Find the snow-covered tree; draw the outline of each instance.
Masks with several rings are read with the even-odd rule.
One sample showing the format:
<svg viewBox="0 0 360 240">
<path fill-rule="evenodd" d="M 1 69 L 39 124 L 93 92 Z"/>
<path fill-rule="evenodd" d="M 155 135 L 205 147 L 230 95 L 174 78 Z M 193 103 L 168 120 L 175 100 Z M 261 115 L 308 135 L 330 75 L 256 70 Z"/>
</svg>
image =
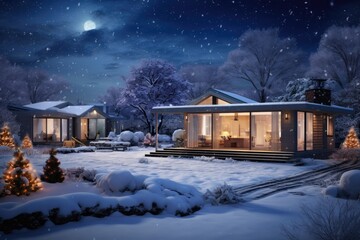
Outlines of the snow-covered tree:
<svg viewBox="0 0 360 240">
<path fill-rule="evenodd" d="M 185 101 L 189 87 L 189 83 L 176 73 L 175 68 L 170 64 L 162 60 L 154 59 L 148 59 L 142 61 L 138 67 L 132 69 L 129 77 L 126 81 L 126 86 L 124 90 L 124 97 L 120 103 L 122 107 L 127 105 L 133 107 L 134 113 L 139 116 L 141 121 L 145 124 L 149 132 L 154 134 L 155 124 L 155 118 L 154 113 L 151 112 L 152 107 L 172 104 L 176 105 L 181 104 Z M 159 114 L 159 130 L 164 122 L 164 116 Z"/>
<path fill-rule="evenodd" d="M 279 29 L 267 29 L 265 30 L 248 30 L 240 37 L 239 48 L 230 52 L 227 60 L 220 69 L 220 73 L 227 77 L 248 82 L 255 89 L 259 102 L 267 102 L 269 96 L 290 80 L 301 76 L 302 68 L 302 54 L 297 47 L 295 39 L 289 38 L 279 38 Z"/>
<path fill-rule="evenodd" d="M 347 27 L 331 26 L 322 36 L 317 52 L 310 56 L 310 69 L 307 74 L 311 77 L 333 79 L 339 84 L 340 88 L 345 89 L 347 85 L 356 79 L 360 80 L 360 26 L 352 27 Z"/>
<path fill-rule="evenodd" d="M 182 67 L 179 71 L 180 73 L 191 85 L 191 87 L 189 90 L 189 99 L 195 99 L 201 95 L 207 90 L 212 87 L 223 89 L 226 89 L 226 84 L 227 86 L 228 81 L 222 81 L 218 78 L 217 73 L 218 69 L 216 66 L 202 65 L 190 65 Z"/>
<path fill-rule="evenodd" d="M 33 70 L 28 72 L 25 79 L 27 90 L 28 97 L 31 103 L 34 103 L 42 101 L 51 100 L 58 97 L 68 86 L 67 81 L 61 78 L 55 76 L 51 76 L 44 72 L 36 70 Z"/>
<path fill-rule="evenodd" d="M 5 183 L 4 190 L 5 195 L 11 195 L 11 194 L 19 196 L 20 195 L 29 195 L 31 191 L 32 193 L 42 188 L 41 182 L 38 177 L 29 160 L 24 157 L 24 153 L 18 150 L 14 154 L 14 156 L 11 161 L 8 162 L 7 167 L 4 171 L 3 178 Z"/>
<path fill-rule="evenodd" d="M 300 78 L 289 81 L 286 87 L 285 92 L 283 95 L 278 96 L 273 99 L 276 101 L 284 102 L 301 101 L 305 101 L 305 94 L 306 90 L 312 89 L 316 87 L 316 82 L 312 80 L 309 78 Z M 330 90 L 334 89 L 335 85 L 334 81 L 329 80 L 325 82 L 325 84 L 324 88 Z"/>
</svg>

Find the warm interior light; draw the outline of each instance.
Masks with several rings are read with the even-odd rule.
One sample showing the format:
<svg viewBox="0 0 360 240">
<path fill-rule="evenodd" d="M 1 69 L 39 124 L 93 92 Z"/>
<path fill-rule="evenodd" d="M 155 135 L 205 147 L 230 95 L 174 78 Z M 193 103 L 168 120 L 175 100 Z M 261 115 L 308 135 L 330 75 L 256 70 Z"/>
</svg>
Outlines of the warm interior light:
<svg viewBox="0 0 360 240">
<path fill-rule="evenodd" d="M 288 117 L 288 113 L 285 113 L 285 119 L 288 120 L 289 116 Z"/>
</svg>

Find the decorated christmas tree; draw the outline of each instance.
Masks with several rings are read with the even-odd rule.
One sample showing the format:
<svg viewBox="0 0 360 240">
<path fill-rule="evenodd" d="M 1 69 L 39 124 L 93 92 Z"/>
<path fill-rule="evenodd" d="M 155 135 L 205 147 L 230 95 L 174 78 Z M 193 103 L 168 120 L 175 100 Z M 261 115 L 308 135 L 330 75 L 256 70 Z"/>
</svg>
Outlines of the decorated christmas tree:
<svg viewBox="0 0 360 240">
<path fill-rule="evenodd" d="M 10 129 L 7 124 L 3 124 L 5 125 L 1 128 L 0 137 L 0 146 L 6 146 L 13 149 L 15 148 L 15 144 L 14 140 L 10 131 Z"/>
<path fill-rule="evenodd" d="M 355 130 L 354 127 L 351 127 L 348 134 L 345 139 L 345 140 L 342 145 L 342 148 L 349 149 L 360 148 L 360 143 Z"/>
<path fill-rule="evenodd" d="M 32 193 L 42 188 L 41 182 L 31 164 L 29 160 L 25 158 L 23 152 L 19 149 L 14 152 L 14 157 L 8 162 L 7 167 L 4 171 L 3 178 L 5 183 L 4 186 L 4 193 L 7 195 L 11 195 L 11 194 L 19 196 L 20 195 L 29 195 L 31 191 Z"/>
<path fill-rule="evenodd" d="M 24 138 L 22 142 L 21 148 L 24 149 L 32 149 L 33 147 L 32 141 L 31 140 L 28 134 L 24 137 Z"/>
<path fill-rule="evenodd" d="M 44 173 L 42 176 L 42 180 L 43 180 L 50 183 L 63 182 L 64 180 L 64 175 L 63 170 L 59 167 L 60 163 L 60 161 L 55 157 L 56 153 L 57 153 L 55 149 L 51 149 L 49 153 L 50 154 L 50 158 L 46 161 L 46 165 L 43 167 L 43 171 Z"/>
</svg>

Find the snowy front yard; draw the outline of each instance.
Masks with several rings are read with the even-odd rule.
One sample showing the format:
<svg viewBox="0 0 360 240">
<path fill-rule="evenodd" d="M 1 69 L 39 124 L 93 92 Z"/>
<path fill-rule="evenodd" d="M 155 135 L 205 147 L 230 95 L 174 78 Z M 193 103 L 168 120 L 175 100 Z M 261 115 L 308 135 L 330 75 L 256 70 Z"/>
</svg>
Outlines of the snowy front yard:
<svg viewBox="0 0 360 240">
<path fill-rule="evenodd" d="M 303 196 L 294 194 L 290 191 L 280 193 L 264 199 L 232 205 L 220 206 L 204 205 L 202 209 L 186 217 L 178 217 L 168 212 L 164 212 L 156 216 L 148 213 L 143 216 L 126 216 L 118 212 L 104 218 L 86 217 L 81 218 L 79 222 L 73 222 L 62 225 L 58 225 L 48 222 L 42 227 L 36 230 L 21 229 L 0 237 L 4 239 L 62 239 L 66 238 L 89 239 L 193 239 L 197 238 L 206 239 L 284 239 L 281 230 L 281 226 L 298 217 L 301 204 L 314 201 L 320 195 L 320 187 L 305 187 L 295 190 L 305 192 Z M 145 158 L 144 154 L 154 149 L 132 147 L 129 151 L 121 152 L 99 152 L 64 154 L 57 155 L 63 169 L 83 167 L 88 170 L 94 170 L 105 175 L 115 171 L 128 171 L 135 176 L 141 176 L 151 179 L 165 179 L 192 186 L 201 193 L 205 193 L 207 189 L 212 189 L 225 183 L 232 186 L 241 186 L 277 178 L 284 177 L 326 165 L 329 162 L 308 159 L 306 165 L 296 167 L 291 164 L 282 164 L 215 160 L 206 158 L 190 159 L 162 158 Z M 44 189 L 27 196 L 7 196 L 0 199 L 0 204 L 7 204 L 15 207 L 35 199 L 39 201 L 46 197 L 56 197 L 66 194 L 76 193 L 77 198 L 82 192 L 108 197 L 102 190 L 89 182 L 67 179 L 62 183 L 43 183 Z M 42 172 L 43 165 L 48 158 L 49 154 L 33 154 L 28 157 L 36 170 Z M 13 155 L 1 154 L 0 159 L 0 168 L 2 171 Z"/>
</svg>

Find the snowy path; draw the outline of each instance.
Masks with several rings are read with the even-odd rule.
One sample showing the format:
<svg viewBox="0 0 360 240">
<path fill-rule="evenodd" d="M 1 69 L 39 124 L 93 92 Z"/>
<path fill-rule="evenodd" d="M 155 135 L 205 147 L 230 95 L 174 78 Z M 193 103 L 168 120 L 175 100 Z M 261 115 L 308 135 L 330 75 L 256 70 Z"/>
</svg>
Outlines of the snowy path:
<svg viewBox="0 0 360 240">
<path fill-rule="evenodd" d="M 249 201 L 266 197 L 279 192 L 308 185 L 318 185 L 320 186 L 332 181 L 338 180 L 342 173 L 354 169 L 360 169 L 360 162 L 356 161 L 342 161 L 342 162 L 323 168 L 302 173 L 289 177 L 278 179 L 256 184 L 235 188 L 235 192 L 241 195 L 245 201 Z"/>
</svg>

